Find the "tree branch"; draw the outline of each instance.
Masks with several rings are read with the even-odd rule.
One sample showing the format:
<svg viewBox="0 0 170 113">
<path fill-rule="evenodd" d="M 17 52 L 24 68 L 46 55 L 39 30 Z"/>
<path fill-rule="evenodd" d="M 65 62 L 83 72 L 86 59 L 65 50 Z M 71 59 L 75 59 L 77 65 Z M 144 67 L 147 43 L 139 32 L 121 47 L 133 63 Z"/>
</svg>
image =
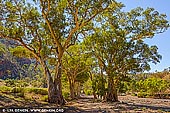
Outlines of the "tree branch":
<svg viewBox="0 0 170 113">
<path fill-rule="evenodd" d="M 35 56 L 37 60 L 40 60 L 40 58 L 34 49 L 32 49 L 25 44 L 22 40 L 23 39 L 10 37 L 9 36 L 5 36 L 2 34 L 0 34 L 0 37 L 7 39 L 14 40 L 21 43 L 21 45 L 29 51 Z"/>
<path fill-rule="evenodd" d="M 78 20 L 78 8 L 76 6 L 75 10 L 76 10 L 74 15 L 75 27 L 75 28 L 71 30 L 67 39 L 66 42 L 65 41 L 63 48 L 64 46 L 64 50 L 66 50 L 69 46 L 68 47 L 70 40 L 71 42 L 72 36 L 79 28 L 80 28 Z"/>
<path fill-rule="evenodd" d="M 57 46 L 59 51 L 58 51 L 61 57 L 61 54 L 63 54 L 63 48 L 61 44 L 55 35 L 54 31 L 51 25 L 50 24 L 50 23 L 45 12 L 44 13 L 44 9 L 42 5 L 42 14 L 45 20 L 45 22 L 46 22 L 51 33 L 51 35 L 53 39 L 56 43 L 56 47 Z M 42 2 L 42 0 L 40 0 L 41 2 Z M 42 3 L 41 3 L 41 4 L 42 4 Z"/>
</svg>

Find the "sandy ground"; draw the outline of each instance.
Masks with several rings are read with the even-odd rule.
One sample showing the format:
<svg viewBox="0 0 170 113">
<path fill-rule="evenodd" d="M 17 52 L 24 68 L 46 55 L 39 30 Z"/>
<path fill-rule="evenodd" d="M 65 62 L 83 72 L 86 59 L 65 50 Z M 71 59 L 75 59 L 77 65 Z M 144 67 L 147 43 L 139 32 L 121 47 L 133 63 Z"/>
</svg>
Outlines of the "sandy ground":
<svg viewBox="0 0 170 113">
<path fill-rule="evenodd" d="M 119 101 L 121 102 L 110 103 L 104 102 L 100 102 L 94 101 L 92 96 L 86 96 L 82 97 L 82 99 L 75 100 L 68 102 L 67 103 L 65 106 L 59 107 L 58 106 L 54 104 L 50 104 L 46 102 L 31 101 L 25 100 L 21 98 L 20 99 L 13 97 L 14 98 L 9 97 L 6 95 L 0 95 L 0 108 L 12 108 L 16 107 L 35 108 L 60 108 L 64 109 L 64 113 L 162 113 L 167 112 L 165 113 L 170 113 L 170 99 L 160 99 L 144 98 L 140 98 L 133 96 L 119 96 Z"/>
<path fill-rule="evenodd" d="M 160 99 L 144 98 L 140 98 L 133 96 L 119 96 L 119 100 L 120 102 L 111 103 L 103 102 L 93 102 L 93 98 L 92 100 L 90 96 L 85 99 L 80 99 L 74 102 L 67 103 L 70 109 L 68 109 L 64 112 L 71 113 L 71 112 L 74 113 L 161 113 L 166 112 L 170 113 L 170 99 Z"/>
</svg>

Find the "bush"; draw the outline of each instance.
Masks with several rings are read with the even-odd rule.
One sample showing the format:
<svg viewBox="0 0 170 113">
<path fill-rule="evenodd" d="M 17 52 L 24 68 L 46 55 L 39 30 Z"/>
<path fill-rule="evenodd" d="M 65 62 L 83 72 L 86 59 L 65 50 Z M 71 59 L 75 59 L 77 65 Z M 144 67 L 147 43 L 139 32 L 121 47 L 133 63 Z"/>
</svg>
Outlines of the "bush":
<svg viewBox="0 0 170 113">
<path fill-rule="evenodd" d="M 15 87 L 16 85 L 15 80 L 13 79 L 9 79 L 5 80 L 5 85 L 11 87 Z"/>
<path fill-rule="evenodd" d="M 140 92 L 136 95 L 140 98 L 146 98 L 148 95 L 148 93 L 144 92 Z"/>
<path fill-rule="evenodd" d="M 70 95 L 70 93 L 68 92 L 63 92 L 63 95 L 65 99 L 68 99 Z"/>
<path fill-rule="evenodd" d="M 48 102 L 48 95 L 45 95 L 41 97 L 40 100 L 46 102 Z"/>
<path fill-rule="evenodd" d="M 25 97 L 25 93 L 22 91 L 22 92 L 15 94 L 20 97 Z"/>
<path fill-rule="evenodd" d="M 29 86 L 29 83 L 24 81 L 25 80 L 16 80 L 12 79 L 8 79 L 6 80 L 5 81 L 5 85 L 11 87 L 25 87 Z"/>
<path fill-rule="evenodd" d="M 43 82 L 41 81 L 33 80 L 31 83 L 32 86 L 35 87 L 39 87 L 43 86 Z"/>
<path fill-rule="evenodd" d="M 128 82 L 124 81 L 121 81 L 118 86 L 118 92 L 121 93 L 126 93 L 128 90 L 128 86 L 129 86 Z"/>
<path fill-rule="evenodd" d="M 24 93 L 24 88 L 18 87 L 14 87 L 11 91 L 11 93 L 15 93 L 15 95 L 22 97 L 24 97 L 25 91 Z"/>
<path fill-rule="evenodd" d="M 138 96 L 138 94 L 136 93 L 132 93 L 131 96 Z"/>
<path fill-rule="evenodd" d="M 36 94 L 47 95 L 48 93 L 48 91 L 44 89 L 40 88 L 36 88 L 32 91 Z"/>
<path fill-rule="evenodd" d="M 86 90 L 85 93 L 87 95 L 92 95 L 92 90 Z"/>
<path fill-rule="evenodd" d="M 4 86 L 0 86 L 0 92 L 5 93 L 10 93 L 12 89 L 11 87 Z"/>
<path fill-rule="evenodd" d="M 46 88 L 28 88 L 26 89 L 28 93 L 33 93 L 43 95 L 48 95 L 48 92 Z"/>
<path fill-rule="evenodd" d="M 10 91 L 13 93 L 19 93 L 24 92 L 24 88 L 19 87 L 15 87 Z"/>
<path fill-rule="evenodd" d="M 149 79 L 145 79 L 143 82 L 142 80 L 138 83 L 140 87 L 139 86 L 140 90 L 140 91 L 149 92 L 147 93 L 153 94 L 165 92 L 168 88 L 168 81 L 158 78 L 147 78 Z"/>
<path fill-rule="evenodd" d="M 26 82 L 23 82 L 21 81 L 19 84 L 17 84 L 19 87 L 26 87 L 29 86 L 29 83 Z M 22 83 L 21 82 L 22 82 Z"/>
</svg>

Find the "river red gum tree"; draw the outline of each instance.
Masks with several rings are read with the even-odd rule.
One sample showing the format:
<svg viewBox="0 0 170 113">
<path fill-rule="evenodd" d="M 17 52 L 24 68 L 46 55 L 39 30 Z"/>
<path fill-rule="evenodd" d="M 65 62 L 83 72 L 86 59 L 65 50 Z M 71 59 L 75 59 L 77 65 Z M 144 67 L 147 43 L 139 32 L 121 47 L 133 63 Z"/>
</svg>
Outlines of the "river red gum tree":
<svg viewBox="0 0 170 113">
<path fill-rule="evenodd" d="M 62 71 L 62 58 L 65 52 L 70 46 L 75 44 L 78 39 L 90 34 L 90 30 L 95 26 L 92 23 L 93 19 L 99 15 L 109 11 L 114 10 L 118 7 L 122 6 L 122 5 L 113 0 L 97 0 L 99 1 L 89 0 L 82 1 L 76 0 L 32 0 L 25 2 L 25 0 L 4 0 L 0 2 L 1 2 L 0 9 L 2 9 L 0 12 L 0 37 L 12 40 L 17 40 L 18 44 L 26 49 L 31 52 L 32 56 L 38 60 L 43 68 L 47 83 L 48 87 L 48 101 L 51 103 L 56 103 L 61 105 L 66 104 L 62 95 L 61 81 Z M 52 76 L 51 70 L 55 70 L 54 76 Z M 53 59 L 54 62 L 51 64 L 48 62 Z M 49 65 L 52 65 L 53 68 L 49 68 Z"/>
<path fill-rule="evenodd" d="M 138 72 L 142 72 L 150 69 L 149 61 L 155 64 L 159 62 L 162 56 L 158 54 L 158 48 L 155 46 L 151 46 L 145 43 L 143 39 L 149 38 L 153 38 L 157 34 L 165 32 L 168 29 L 169 25 L 168 21 L 166 19 L 166 15 L 160 14 L 152 8 L 143 9 L 139 7 L 128 12 L 121 12 L 121 10 L 117 10 L 116 12 L 112 13 L 108 13 L 104 15 L 100 15 L 98 19 L 104 19 L 102 24 L 98 23 L 99 25 L 94 29 L 95 33 L 85 41 L 94 55 L 101 63 L 103 65 L 99 68 L 103 69 L 107 76 L 107 80 L 108 84 L 107 89 L 108 89 L 107 93 L 106 100 L 111 102 L 118 101 L 117 89 L 117 85 L 118 85 L 120 81 L 123 81 L 126 75 L 132 73 Z"/>
</svg>

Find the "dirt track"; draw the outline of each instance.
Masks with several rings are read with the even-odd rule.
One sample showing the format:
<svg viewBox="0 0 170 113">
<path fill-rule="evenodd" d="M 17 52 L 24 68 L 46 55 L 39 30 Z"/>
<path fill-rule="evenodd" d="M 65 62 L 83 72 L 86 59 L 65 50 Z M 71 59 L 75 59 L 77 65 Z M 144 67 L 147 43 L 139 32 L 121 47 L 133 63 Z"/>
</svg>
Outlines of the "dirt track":
<svg viewBox="0 0 170 113">
<path fill-rule="evenodd" d="M 132 96 L 119 96 L 119 98 L 120 102 L 113 103 L 99 102 L 93 102 L 93 100 L 91 96 L 89 96 L 86 98 L 77 100 L 77 101 L 72 102 L 68 103 L 68 109 L 64 112 L 71 113 L 161 113 L 166 112 L 170 113 L 170 100 L 164 99 L 158 99 L 144 98 L 140 98 Z"/>
<path fill-rule="evenodd" d="M 133 96 L 119 96 L 119 101 L 121 102 L 110 103 L 104 102 L 100 102 L 94 101 L 92 96 L 85 96 L 80 99 L 68 102 L 66 106 L 61 107 L 59 107 L 64 109 L 65 113 L 164 113 L 162 112 L 170 113 L 170 99 L 160 99 L 144 98 L 140 98 Z M 23 107 L 28 108 L 32 107 L 45 108 L 58 108 L 58 106 L 54 104 L 45 103 L 40 101 L 28 101 L 21 98 L 19 100 L 16 98 L 12 98 L 4 95 L 0 95 L 0 108 Z"/>
</svg>

